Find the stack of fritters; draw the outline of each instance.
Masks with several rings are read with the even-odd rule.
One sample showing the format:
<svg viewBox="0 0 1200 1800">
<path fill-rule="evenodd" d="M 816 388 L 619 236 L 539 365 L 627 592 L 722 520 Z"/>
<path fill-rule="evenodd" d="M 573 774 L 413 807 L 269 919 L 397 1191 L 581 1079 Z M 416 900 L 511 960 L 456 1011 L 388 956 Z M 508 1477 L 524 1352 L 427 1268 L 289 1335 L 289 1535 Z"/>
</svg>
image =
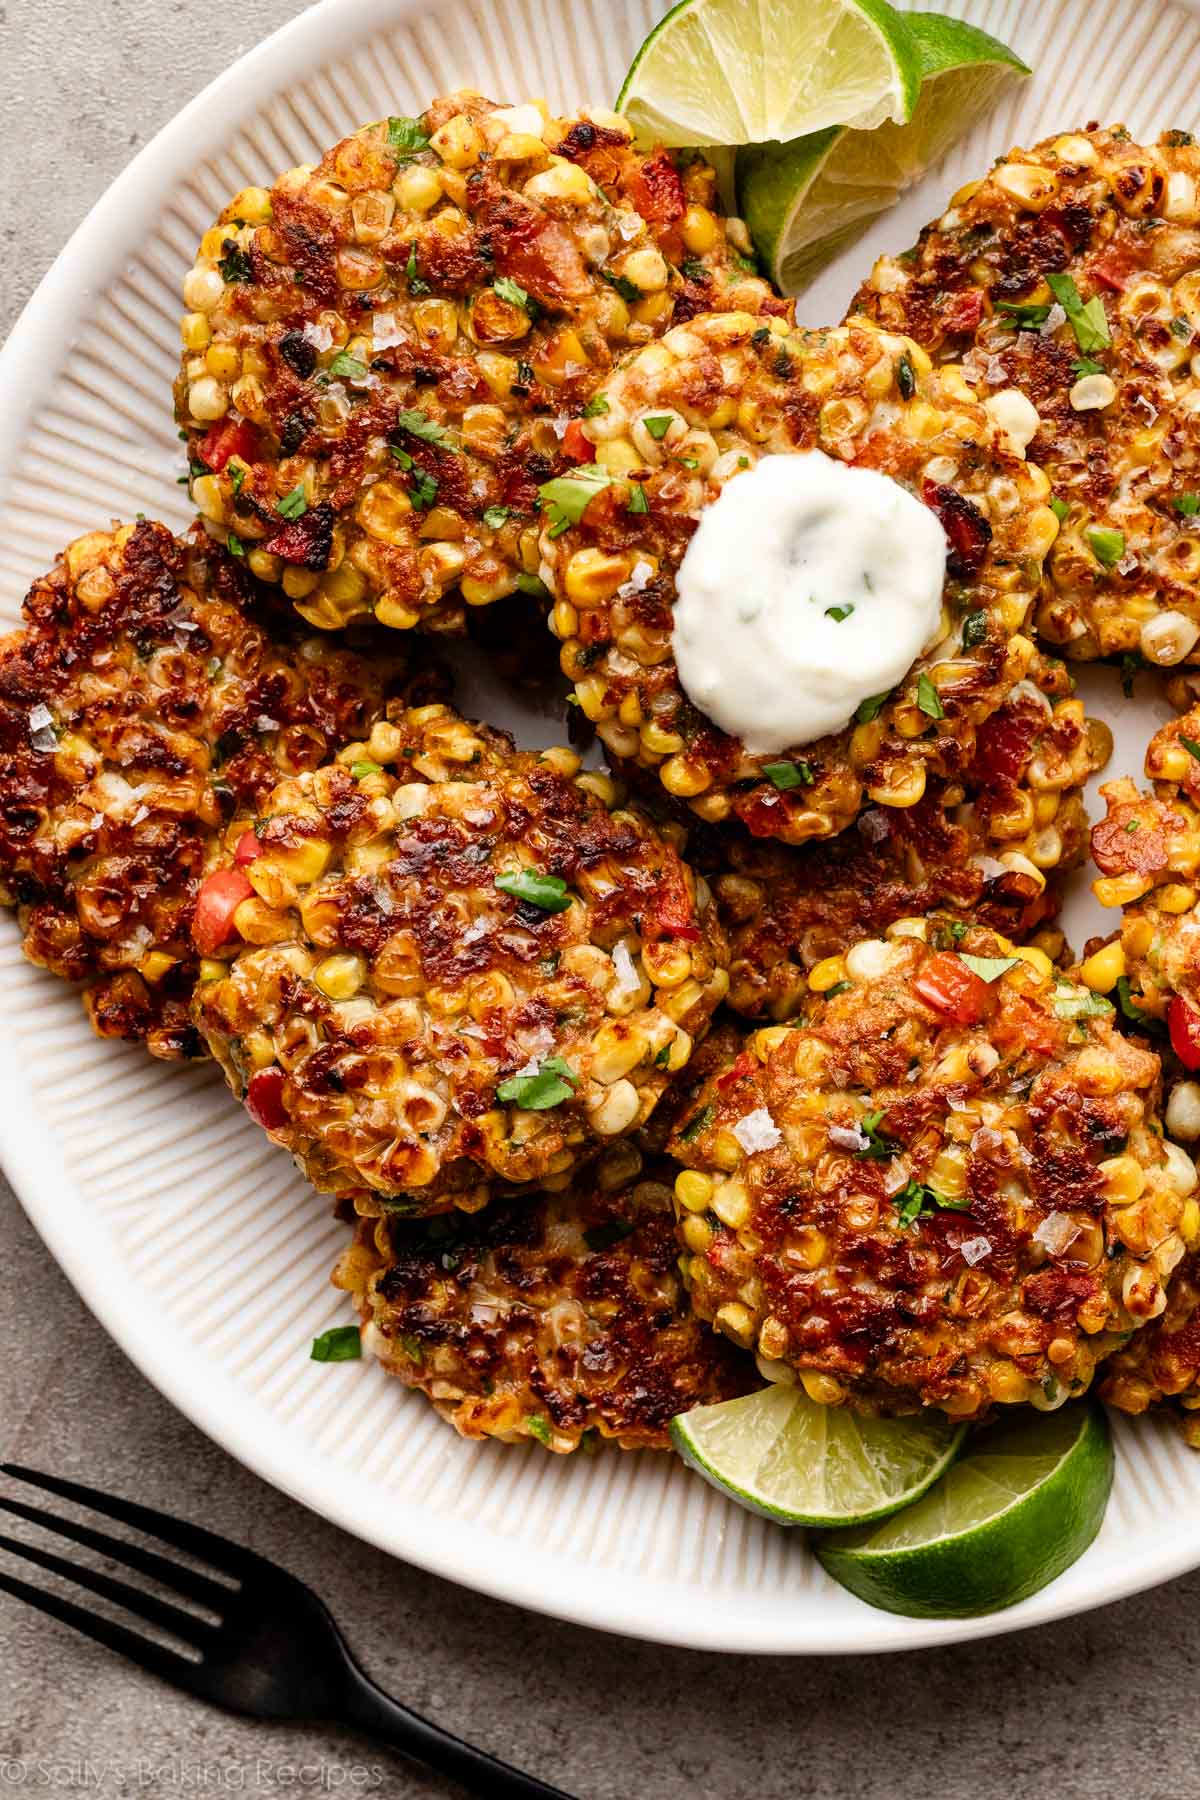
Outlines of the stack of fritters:
<svg viewBox="0 0 1200 1800">
<path fill-rule="evenodd" d="M 592 1436 L 663 1447 L 673 1414 L 774 1380 L 799 1381 L 823 1403 L 978 1418 L 999 1402 L 1054 1407 L 1092 1382 L 1129 1410 L 1199 1393 L 1196 1170 L 1161 1130 L 1161 1051 L 1200 1069 L 1200 976 L 1192 965 L 1200 844 L 1200 713 L 1158 733 L 1148 759 L 1154 795 L 1114 782 L 1093 849 L 1123 929 L 1074 967 L 1056 923 L 1062 879 L 1088 845 L 1082 788 L 1112 747 L 1034 634 L 1075 657 L 1134 653 L 1177 672 L 1172 696 L 1188 705 L 1197 641 L 1192 338 L 1200 323 L 1200 155 L 1182 133 L 1142 150 L 1118 130 L 1078 132 L 1004 159 L 898 259 L 881 259 L 842 326 L 805 332 L 754 269 L 743 224 L 722 216 L 708 163 L 633 143 L 622 119 L 457 94 L 365 128 L 307 166 L 230 201 L 187 274 L 177 406 L 200 523 L 184 541 L 149 523 L 80 538 L 29 595 L 25 627 L 0 650 L 0 878 L 33 960 L 82 985 L 94 1026 L 171 1057 L 213 1053 L 250 1114 L 355 1226 L 334 1278 L 360 1309 L 364 1347 L 464 1432 L 570 1451 Z M 765 758 L 718 730 L 684 693 L 670 648 L 677 573 L 702 510 L 761 455 L 812 450 L 890 475 L 934 511 L 948 540 L 941 628 L 897 690 L 871 698 L 844 732 Z M 526 751 L 446 705 L 445 683 L 394 630 L 460 634 L 469 611 L 513 595 L 554 632 L 579 718 L 594 725 L 615 773 L 584 768 L 575 750 Z M 1200 1083 L 1180 1082 L 1165 1111 L 1173 1135 L 1200 1139 Z"/>
</svg>

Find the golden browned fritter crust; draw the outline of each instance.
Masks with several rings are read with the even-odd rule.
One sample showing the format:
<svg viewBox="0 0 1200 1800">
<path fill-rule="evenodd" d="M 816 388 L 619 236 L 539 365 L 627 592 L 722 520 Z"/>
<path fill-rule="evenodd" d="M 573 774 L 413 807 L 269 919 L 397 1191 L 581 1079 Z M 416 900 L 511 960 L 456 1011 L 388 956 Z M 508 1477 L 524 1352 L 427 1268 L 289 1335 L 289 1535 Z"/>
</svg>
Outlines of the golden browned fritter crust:
<svg viewBox="0 0 1200 1800">
<path fill-rule="evenodd" d="M 1167 1279 L 1184 1252 L 1185 1207 L 1197 1179 L 1189 1157 L 1161 1138 L 1159 1058 L 1115 1031 L 1111 1007 L 1028 950 L 1010 960 L 1002 939 L 970 928 L 954 953 L 909 936 L 859 943 L 846 956 L 844 989 L 810 1005 L 807 1026 L 768 1028 L 697 1096 L 696 1109 L 667 1146 L 687 1166 L 675 1184 L 688 1277 L 697 1311 L 823 1401 L 897 1412 L 932 1405 L 959 1417 L 977 1417 L 995 1402 L 1052 1405 L 1087 1386 L 1098 1360 L 1165 1308 Z"/>
<path fill-rule="evenodd" d="M 1200 151 L 1188 132 L 1166 131 L 1154 147 L 1137 146 L 1122 127 L 1068 133 L 1007 154 L 985 177 L 961 190 L 905 256 L 880 258 L 850 309 L 912 336 L 934 355 L 959 360 L 982 392 L 1016 386 L 1035 404 L 1042 423 L 1028 452 L 1046 471 L 1065 516 L 1050 555 L 1037 621 L 1043 636 L 1075 658 L 1140 653 L 1159 667 L 1200 660 L 1199 538 L 1194 511 L 1200 484 L 1200 427 L 1195 404 L 1200 351 Z M 1053 287 L 1062 280 L 1074 323 Z"/>
<path fill-rule="evenodd" d="M 738 1396 L 761 1384 L 752 1361 L 694 1317 L 679 1271 L 671 1196 L 672 1166 L 644 1159 L 625 1141 L 607 1151 L 568 1189 L 494 1202 L 478 1215 L 413 1222 L 387 1216 L 360 1220 L 354 1243 L 338 1262 L 333 1281 L 352 1295 L 363 1321 L 363 1347 L 409 1387 L 420 1390 L 463 1436 L 517 1442 L 535 1439 L 557 1453 L 573 1451 L 588 1433 L 615 1440 L 624 1448 L 668 1448 L 668 1421 L 691 1407 Z"/>
<path fill-rule="evenodd" d="M 1200 1449 L 1200 1291 L 1200 1256 L 1194 1253 L 1185 1258 L 1169 1281 L 1165 1312 L 1146 1329 L 1134 1335 L 1106 1364 L 1098 1390 L 1101 1399 L 1127 1413 L 1137 1414 L 1170 1403 L 1188 1443 Z"/>
<path fill-rule="evenodd" d="M 184 358 L 176 390 L 177 415 L 188 434 L 195 500 L 214 534 L 245 552 L 256 575 L 281 584 L 307 620 L 328 629 L 370 612 L 393 628 L 460 629 L 465 610 L 537 583 L 536 492 L 571 456 L 571 418 L 615 355 L 701 308 L 791 311 L 754 272 L 740 221 L 731 241 L 717 207 L 714 171 L 700 159 L 636 151 L 625 123 L 611 115 L 551 119 L 537 103 L 509 109 L 468 91 L 436 100 L 421 119 L 391 119 L 367 126 L 308 166 L 235 196 L 205 238 L 185 283 Z"/>
<path fill-rule="evenodd" d="M 100 1034 L 142 1040 L 159 1057 L 185 1057 L 204 1053 L 188 1014 L 198 961 L 189 936 L 193 903 L 227 820 L 238 809 L 253 811 L 282 776 L 320 764 L 384 713 L 389 688 L 405 671 L 399 656 L 361 655 L 321 637 L 300 638 L 285 613 L 275 642 L 248 609 L 250 582 L 202 533 L 177 541 L 164 526 L 146 522 L 88 534 L 71 544 L 48 575 L 34 584 L 25 603 L 26 628 L 7 637 L 0 652 L 0 897 L 18 908 L 27 956 L 64 978 L 86 982 L 91 1021 Z"/>
<path fill-rule="evenodd" d="M 949 911 L 1022 942 L 1036 941 L 1059 955 L 1062 934 L 1050 928 L 1061 900 L 1055 878 L 1084 860 L 1089 834 L 1081 787 L 1109 752 L 1108 730 L 1085 718 L 1082 703 L 1072 697 L 1064 665 L 1037 661 L 1038 685 L 1026 680 L 980 728 L 975 755 L 961 785 L 930 781 L 920 802 L 912 808 L 867 807 L 852 828 L 831 841 L 794 849 L 722 833 L 717 863 L 708 870 L 731 942 L 729 1003 L 747 1016 L 782 1021 L 796 1014 L 809 990 L 810 973 L 827 988 L 839 977 L 832 962 L 857 939 L 877 935 L 898 920 Z"/>
<path fill-rule="evenodd" d="M 1044 475 L 1020 456 L 954 369 L 934 370 L 912 342 L 861 323 L 826 331 L 790 330 L 785 321 L 725 313 L 699 317 L 625 359 L 603 385 L 605 411 L 582 422 L 599 465 L 578 524 L 551 516 L 541 538 L 542 573 L 557 599 L 550 619 L 577 701 L 614 758 L 654 770 L 663 787 L 709 822 L 737 818 L 756 835 L 798 843 L 845 829 L 866 798 L 892 807 L 916 804 L 928 778 L 958 779 L 972 756 L 976 731 L 1030 666 L 1034 646 L 1021 632 L 1039 579 L 1041 556 L 1057 530 Z M 942 634 L 893 693 L 874 699 L 845 730 L 775 756 L 753 756 L 693 707 L 680 681 L 670 642 L 676 577 L 701 510 L 760 455 L 813 450 L 890 475 L 931 507 L 947 531 L 948 557 Z M 765 772 L 792 763 L 799 773 L 778 783 Z"/>
<path fill-rule="evenodd" d="M 376 731 L 370 762 L 352 745 L 335 764 L 281 785 L 264 805 L 265 821 L 237 847 L 242 869 L 219 876 L 243 884 L 228 913 L 228 967 L 197 990 L 196 1022 L 251 1111 L 321 1190 L 357 1192 L 360 1211 L 405 1207 L 414 1215 L 482 1205 L 493 1183 L 529 1184 L 565 1174 L 610 1139 L 642 1125 L 706 1028 L 727 987 L 727 950 L 709 893 L 645 816 L 617 808 L 612 781 L 580 770 L 574 752 L 485 754 L 476 728 L 450 720 L 461 741 L 444 773 L 392 756 Z"/>
</svg>

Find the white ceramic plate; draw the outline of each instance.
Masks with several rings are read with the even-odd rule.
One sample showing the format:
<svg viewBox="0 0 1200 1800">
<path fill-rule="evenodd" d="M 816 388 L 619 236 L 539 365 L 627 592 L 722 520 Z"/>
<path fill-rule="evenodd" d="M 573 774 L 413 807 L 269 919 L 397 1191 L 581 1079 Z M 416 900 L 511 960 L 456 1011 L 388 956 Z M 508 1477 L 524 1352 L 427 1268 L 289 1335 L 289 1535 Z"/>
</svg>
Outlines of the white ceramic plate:
<svg viewBox="0 0 1200 1800">
<path fill-rule="evenodd" d="M 92 1038 L 75 995 L 22 961 L 11 919 L 0 920 L 0 973 L 9 1028 L 0 1036 L 0 1152 L 29 1215 L 89 1306 L 147 1375 L 204 1430 L 267 1479 L 358 1535 L 441 1574 L 534 1608 L 643 1637 L 729 1651 L 842 1652 L 911 1647 L 1009 1630 L 1126 1595 L 1200 1563 L 1200 1462 L 1163 1423 L 1118 1421 L 1118 1481 L 1100 1540 L 1063 1579 L 1015 1610 L 967 1623 L 910 1622 L 868 1609 L 827 1580 L 802 1541 L 728 1504 L 669 1456 L 619 1454 L 570 1461 L 459 1441 L 427 1406 L 369 1364 L 321 1366 L 307 1360 L 312 1335 L 348 1315 L 327 1282 L 343 1229 L 228 1097 L 213 1071 L 177 1069 Z M 0 357 L 0 619 L 15 623 L 26 586 L 79 531 L 140 510 L 183 526 L 180 450 L 170 412 L 181 280 L 199 237 L 230 193 L 316 154 L 363 120 L 420 108 L 434 93 L 472 83 L 501 98 L 610 99 L 662 0 L 324 0 L 230 69 L 145 148 L 88 217 L 41 286 Z M 833 321 L 878 249 L 905 245 L 950 191 L 1004 148 L 1094 118 L 1125 121 L 1137 135 L 1197 123 L 1191 95 L 1200 59 L 1200 21 L 1182 0 L 944 0 L 942 4 L 1015 45 L 1037 74 L 803 300 L 805 322 Z M 1103 674 L 1088 682 L 1088 699 L 1118 730 L 1117 771 L 1138 773 L 1144 744 L 1161 712 L 1148 698 L 1129 706 Z M 550 742 L 546 719 L 521 721 L 498 693 L 479 702 L 531 742 Z M 1091 927 L 1076 909 L 1076 940 Z"/>
</svg>

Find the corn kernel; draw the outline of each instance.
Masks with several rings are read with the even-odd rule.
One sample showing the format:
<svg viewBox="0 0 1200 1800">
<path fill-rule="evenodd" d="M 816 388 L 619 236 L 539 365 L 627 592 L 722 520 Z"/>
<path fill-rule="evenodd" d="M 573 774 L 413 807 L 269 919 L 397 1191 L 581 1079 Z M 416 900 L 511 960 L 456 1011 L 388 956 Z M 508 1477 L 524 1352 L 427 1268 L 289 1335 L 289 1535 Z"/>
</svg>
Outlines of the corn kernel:
<svg viewBox="0 0 1200 1800">
<path fill-rule="evenodd" d="M 1119 940 L 1105 946 L 1084 961 L 1079 970 L 1079 977 L 1085 986 L 1097 993 L 1108 993 L 1115 987 L 1117 982 L 1126 972 L 1126 962 L 1123 948 Z"/>
<path fill-rule="evenodd" d="M 824 1406 L 836 1406 L 846 1399 L 846 1388 L 838 1381 L 832 1377 L 816 1371 L 800 1370 L 799 1375 L 800 1382 L 809 1398 L 816 1404 Z"/>
<path fill-rule="evenodd" d="M 681 1204 L 687 1211 L 695 1213 L 706 1211 L 713 1192 L 713 1183 L 710 1177 L 697 1171 L 684 1170 L 676 1177 L 674 1191 Z"/>
<path fill-rule="evenodd" d="M 1092 885 L 1094 894 L 1102 906 L 1117 908 L 1131 904 L 1148 892 L 1153 885 L 1152 878 L 1132 874 L 1115 877 L 1097 879 Z"/>
<path fill-rule="evenodd" d="M 844 958 L 839 955 L 822 959 L 809 972 L 808 981 L 810 989 L 817 993 L 824 993 L 846 978 L 846 967 Z"/>
</svg>

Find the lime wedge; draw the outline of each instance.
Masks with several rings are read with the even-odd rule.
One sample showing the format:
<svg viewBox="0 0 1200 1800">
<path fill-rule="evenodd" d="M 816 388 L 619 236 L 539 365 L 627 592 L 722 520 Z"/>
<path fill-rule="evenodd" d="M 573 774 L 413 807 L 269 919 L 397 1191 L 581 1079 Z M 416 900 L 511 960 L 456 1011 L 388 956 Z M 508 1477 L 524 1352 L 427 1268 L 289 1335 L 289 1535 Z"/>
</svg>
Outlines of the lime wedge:
<svg viewBox="0 0 1200 1800">
<path fill-rule="evenodd" d="M 845 1587 L 873 1606 L 912 1617 L 960 1618 L 1007 1608 L 1039 1590 L 1071 1565 L 1094 1540 L 1103 1519 L 1113 1477 L 1113 1455 L 1106 1417 L 1098 1403 L 1076 1403 L 1049 1414 L 1022 1412 L 984 1429 L 941 1481 L 916 1504 L 895 1518 L 818 1538 L 813 1547 L 826 1570 Z"/>
<path fill-rule="evenodd" d="M 650 33 L 635 57 L 616 103 L 640 138 L 673 146 L 737 145 L 791 137 L 837 124 L 868 129 L 886 119 L 906 120 L 914 109 L 920 85 L 920 52 L 900 15 L 884 0 L 682 0 Z"/>
<path fill-rule="evenodd" d="M 836 126 L 782 143 L 743 147 L 736 158 L 739 205 L 768 275 L 784 293 L 798 293 L 835 254 L 858 235 L 947 152 L 966 127 L 987 113 L 1011 79 L 1031 73 L 1026 64 L 998 40 L 961 21 L 926 12 L 904 16 L 921 54 L 922 85 L 916 109 L 907 123 L 882 123 L 873 131 Z"/>
<path fill-rule="evenodd" d="M 799 1386 L 775 1385 L 743 1398 L 695 1409 L 671 1421 L 672 1441 L 689 1464 L 731 1499 L 782 1524 L 827 1527 L 882 1518 L 917 1499 L 952 1462 L 966 1429 L 933 1412 L 902 1419 L 875 1419 L 814 1403 Z"/>
</svg>

